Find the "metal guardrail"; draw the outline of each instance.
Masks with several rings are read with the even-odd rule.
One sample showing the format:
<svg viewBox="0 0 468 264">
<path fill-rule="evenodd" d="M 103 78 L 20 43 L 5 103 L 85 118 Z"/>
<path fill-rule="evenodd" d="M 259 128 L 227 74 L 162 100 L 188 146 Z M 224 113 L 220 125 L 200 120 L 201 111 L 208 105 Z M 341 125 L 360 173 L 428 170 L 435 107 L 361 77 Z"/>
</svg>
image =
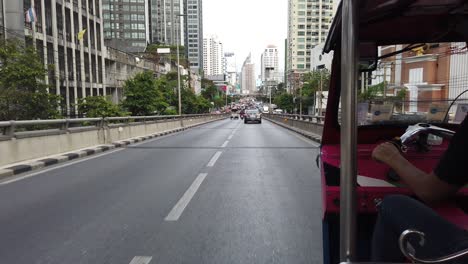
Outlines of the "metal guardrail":
<svg viewBox="0 0 468 264">
<path fill-rule="evenodd" d="M 192 114 L 188 115 L 177 115 L 155 116 L 139 116 L 117 117 L 95 118 L 58 119 L 42 120 L 24 120 L 0 121 L 0 137 L 9 139 L 20 133 L 31 132 L 48 131 L 52 130 L 66 133 L 71 128 L 88 128 L 93 127 L 96 129 L 102 128 L 111 125 L 118 125 L 127 126 L 136 123 L 156 122 L 166 120 L 181 120 L 193 118 L 211 116 L 215 117 L 225 115 L 227 114 Z"/>
<path fill-rule="evenodd" d="M 297 120 L 314 123 L 319 124 L 323 124 L 323 122 L 325 118 L 325 116 L 312 115 L 308 115 L 288 114 L 276 114 L 272 113 L 274 114 L 263 114 L 267 116 L 265 117 L 270 117 L 272 118 L 277 117 L 289 119 Z"/>
</svg>

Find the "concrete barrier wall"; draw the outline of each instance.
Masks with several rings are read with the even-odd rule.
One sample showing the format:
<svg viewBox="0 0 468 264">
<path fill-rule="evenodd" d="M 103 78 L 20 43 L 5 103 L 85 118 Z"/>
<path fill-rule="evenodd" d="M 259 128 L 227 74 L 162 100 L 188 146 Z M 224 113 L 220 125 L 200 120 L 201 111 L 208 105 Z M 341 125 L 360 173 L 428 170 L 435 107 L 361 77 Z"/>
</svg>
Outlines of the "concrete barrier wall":
<svg viewBox="0 0 468 264">
<path fill-rule="evenodd" d="M 273 120 L 279 122 L 280 122 L 285 125 L 296 128 L 321 136 L 323 132 L 323 124 L 313 120 L 314 119 L 308 120 L 302 120 L 287 116 L 281 115 L 272 114 L 268 114 L 264 116 L 264 118 Z"/>
<path fill-rule="evenodd" d="M 31 159 L 39 158 L 47 156 L 103 144 L 110 144 L 117 141 L 154 134 L 185 127 L 204 123 L 225 118 L 223 115 L 208 115 L 202 116 L 142 122 L 123 124 L 112 124 L 102 127 L 90 127 L 72 128 L 65 130 L 47 130 L 35 132 L 18 133 L 12 138 L 0 140 L 0 166 Z"/>
</svg>

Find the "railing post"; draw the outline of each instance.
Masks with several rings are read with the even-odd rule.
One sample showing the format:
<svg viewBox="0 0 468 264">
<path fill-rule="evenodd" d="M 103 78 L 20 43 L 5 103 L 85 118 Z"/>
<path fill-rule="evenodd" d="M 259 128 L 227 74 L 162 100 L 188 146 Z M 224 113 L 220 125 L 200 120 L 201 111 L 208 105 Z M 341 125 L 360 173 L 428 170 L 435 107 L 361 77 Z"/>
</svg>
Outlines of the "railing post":
<svg viewBox="0 0 468 264">
<path fill-rule="evenodd" d="M 69 120 L 68 118 L 64 120 L 66 121 L 62 123 L 60 125 L 60 130 L 63 131 L 67 132 L 69 125 Z"/>
<path fill-rule="evenodd" d="M 5 132 L 6 136 L 10 137 L 10 138 L 14 137 L 15 131 L 15 126 L 16 128 L 15 121 L 13 120 L 10 121 L 10 126 L 6 127 L 6 131 Z"/>
</svg>

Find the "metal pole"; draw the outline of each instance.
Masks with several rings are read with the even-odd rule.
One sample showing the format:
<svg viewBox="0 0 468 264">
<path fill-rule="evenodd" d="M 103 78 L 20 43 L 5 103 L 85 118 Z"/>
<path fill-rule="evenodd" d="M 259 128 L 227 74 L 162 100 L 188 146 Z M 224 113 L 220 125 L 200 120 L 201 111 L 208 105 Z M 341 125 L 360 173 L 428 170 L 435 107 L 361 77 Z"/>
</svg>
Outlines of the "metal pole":
<svg viewBox="0 0 468 264">
<path fill-rule="evenodd" d="M 320 70 L 320 88 L 319 101 L 320 99 L 319 104 L 319 116 L 322 116 L 322 97 L 323 85 L 322 70 Z"/>
<path fill-rule="evenodd" d="M 342 28 L 341 51 L 341 92 L 342 104 L 341 115 L 342 119 L 341 128 L 341 166 L 340 177 L 341 181 L 340 190 L 340 262 L 350 262 L 356 260 L 356 190 L 357 164 L 356 160 L 357 152 L 357 121 L 356 117 L 357 107 L 356 103 L 358 82 L 358 70 L 357 66 L 358 56 L 358 22 L 357 1 L 353 0 L 342 0 Z"/>
<path fill-rule="evenodd" d="M 269 102 L 271 108 L 272 102 L 272 89 L 274 87 L 270 85 L 269 88 Z"/>
<path fill-rule="evenodd" d="M 300 113 L 299 115 L 301 119 L 302 117 L 302 92 L 303 84 L 301 84 L 300 89 L 300 96 L 299 94 L 300 98 L 299 96 L 300 102 Z"/>
<path fill-rule="evenodd" d="M 179 115 L 182 115 L 181 108 L 182 107 L 181 100 L 181 88 L 180 81 L 181 83 L 180 76 L 180 65 L 179 48 L 179 37 L 177 33 L 177 35 L 177 56 L 177 78 L 178 102 L 178 111 Z"/>
</svg>

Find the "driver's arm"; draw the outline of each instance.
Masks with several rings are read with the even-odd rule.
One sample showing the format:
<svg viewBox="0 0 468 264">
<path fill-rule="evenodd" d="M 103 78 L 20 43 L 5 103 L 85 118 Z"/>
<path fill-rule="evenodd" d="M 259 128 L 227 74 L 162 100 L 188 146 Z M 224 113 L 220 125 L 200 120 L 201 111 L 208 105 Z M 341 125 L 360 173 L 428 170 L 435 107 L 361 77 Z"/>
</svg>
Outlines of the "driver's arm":
<svg viewBox="0 0 468 264">
<path fill-rule="evenodd" d="M 454 193 L 458 190 L 458 186 L 450 184 L 440 179 L 434 172 L 428 173 L 421 170 L 416 167 L 403 157 L 394 145 L 390 143 L 383 143 L 375 148 L 372 154 L 373 158 L 389 165 L 418 197 L 427 203 L 432 203 L 441 200 Z"/>
<path fill-rule="evenodd" d="M 419 198 L 428 203 L 439 201 L 457 192 L 457 190 L 468 182 L 468 120 L 466 117 L 456 134 L 452 139 L 447 150 L 432 173 L 427 173 L 417 168 L 402 156 L 395 146 L 390 143 L 384 143 L 376 147 L 372 154 L 373 158 L 383 162 L 390 166 Z"/>
</svg>

